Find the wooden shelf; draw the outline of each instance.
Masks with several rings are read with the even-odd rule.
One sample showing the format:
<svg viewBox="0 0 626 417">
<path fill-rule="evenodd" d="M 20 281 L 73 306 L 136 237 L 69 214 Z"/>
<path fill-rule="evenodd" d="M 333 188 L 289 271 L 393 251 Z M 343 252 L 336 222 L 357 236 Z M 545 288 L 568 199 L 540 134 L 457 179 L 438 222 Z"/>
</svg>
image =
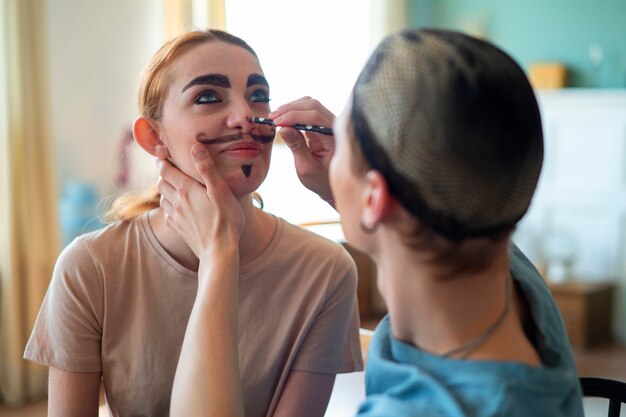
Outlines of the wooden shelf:
<svg viewBox="0 0 626 417">
<path fill-rule="evenodd" d="M 567 330 L 571 345 L 575 348 L 586 349 L 611 340 L 612 307 L 614 287 L 612 283 L 604 282 L 569 281 L 562 283 L 549 283 L 550 288 L 561 313 Z"/>
</svg>

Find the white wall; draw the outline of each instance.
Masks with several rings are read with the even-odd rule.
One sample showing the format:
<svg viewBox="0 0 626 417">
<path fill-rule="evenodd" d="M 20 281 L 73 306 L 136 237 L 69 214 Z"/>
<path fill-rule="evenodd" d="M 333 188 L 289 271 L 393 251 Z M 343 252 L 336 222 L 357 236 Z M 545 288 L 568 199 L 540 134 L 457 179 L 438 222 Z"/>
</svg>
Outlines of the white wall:
<svg viewBox="0 0 626 417">
<path fill-rule="evenodd" d="M 136 116 L 136 91 L 141 72 L 151 55 L 164 42 L 164 30 L 162 2 L 152 0 L 109 0 L 105 1 L 57 0 L 47 0 L 45 13 L 50 110 L 50 119 L 56 151 L 55 155 L 59 190 L 68 181 L 76 180 L 93 182 L 97 187 L 100 198 L 113 192 L 119 161 L 119 144 L 124 130 L 128 128 Z M 137 167 L 145 177 L 145 171 L 154 169 L 150 161 L 141 156 L 144 165 Z"/>
<path fill-rule="evenodd" d="M 603 90 L 568 89 L 537 92 L 541 109 L 545 142 L 544 165 L 536 194 L 527 216 L 521 223 L 514 238 L 532 261 L 548 266 L 547 275 L 551 280 L 549 251 L 558 256 L 570 255 L 571 259 L 568 279 L 584 281 L 610 281 L 616 286 L 613 330 L 619 341 L 626 342 L 626 257 L 626 90 Z"/>
</svg>

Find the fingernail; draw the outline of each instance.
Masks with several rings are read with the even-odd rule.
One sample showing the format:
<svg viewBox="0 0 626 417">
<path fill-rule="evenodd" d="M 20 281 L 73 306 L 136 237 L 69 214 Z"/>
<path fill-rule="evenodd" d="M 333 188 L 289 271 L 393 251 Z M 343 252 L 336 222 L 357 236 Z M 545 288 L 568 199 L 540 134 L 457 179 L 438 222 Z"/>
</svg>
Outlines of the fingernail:
<svg viewBox="0 0 626 417">
<path fill-rule="evenodd" d="M 279 116 L 278 118 L 274 119 L 273 118 L 275 125 L 279 125 L 283 122 L 284 118 L 283 116 Z"/>
<path fill-rule="evenodd" d="M 197 157 L 201 157 L 205 155 L 206 153 L 206 149 L 203 145 L 199 144 L 195 144 L 192 149 L 192 151 L 193 155 Z"/>
</svg>

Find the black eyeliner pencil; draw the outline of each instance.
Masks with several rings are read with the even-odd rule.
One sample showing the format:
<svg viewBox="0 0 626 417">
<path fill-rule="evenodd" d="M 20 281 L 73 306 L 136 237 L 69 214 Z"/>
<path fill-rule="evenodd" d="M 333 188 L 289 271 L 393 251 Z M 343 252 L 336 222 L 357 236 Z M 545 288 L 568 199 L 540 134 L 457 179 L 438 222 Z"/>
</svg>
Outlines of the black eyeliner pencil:
<svg viewBox="0 0 626 417">
<path fill-rule="evenodd" d="M 298 130 L 307 131 L 333 136 L 333 132 L 332 128 L 329 128 L 320 126 L 310 125 L 297 124 L 292 126 L 290 126 Z M 258 117 L 254 117 L 250 119 L 254 123 L 275 126 L 275 125 L 272 119 Z"/>
</svg>

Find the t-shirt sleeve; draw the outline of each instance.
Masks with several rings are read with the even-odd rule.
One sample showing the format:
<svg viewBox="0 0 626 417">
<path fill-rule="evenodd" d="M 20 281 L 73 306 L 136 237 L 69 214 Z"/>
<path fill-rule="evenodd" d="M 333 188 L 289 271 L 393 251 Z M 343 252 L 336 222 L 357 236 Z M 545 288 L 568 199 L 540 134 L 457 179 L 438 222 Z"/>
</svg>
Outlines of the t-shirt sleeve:
<svg viewBox="0 0 626 417">
<path fill-rule="evenodd" d="M 330 282 L 335 284 L 329 286 L 327 298 L 319 313 L 315 319 L 291 368 L 295 370 L 323 373 L 345 373 L 363 370 L 363 363 L 360 345 L 359 330 L 360 326 L 356 294 L 357 280 L 357 271 L 353 260 L 343 248 L 339 247 L 336 262 L 331 272 L 332 276 Z"/>
<path fill-rule="evenodd" d="M 57 260 L 51 281 L 24 353 L 24 358 L 33 361 L 64 370 L 75 372 L 101 372 L 101 344 L 103 309 L 103 285 L 96 266 L 85 242 L 79 237 L 66 247 Z"/>
</svg>

